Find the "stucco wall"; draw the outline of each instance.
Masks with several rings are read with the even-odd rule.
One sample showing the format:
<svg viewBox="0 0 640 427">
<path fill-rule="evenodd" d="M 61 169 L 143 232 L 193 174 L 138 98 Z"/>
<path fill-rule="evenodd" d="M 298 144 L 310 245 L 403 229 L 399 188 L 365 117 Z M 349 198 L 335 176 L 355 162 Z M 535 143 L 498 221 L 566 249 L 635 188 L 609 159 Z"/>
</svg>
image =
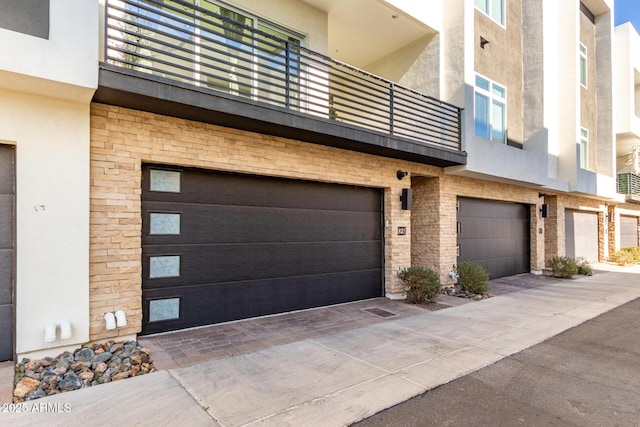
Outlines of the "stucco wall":
<svg viewBox="0 0 640 427">
<path fill-rule="evenodd" d="M 15 92 L 0 90 L 0 141 L 16 145 L 16 218 L 16 244 L 17 252 L 16 275 L 16 349 L 18 354 L 40 349 L 82 343 L 88 341 L 88 297 L 89 191 L 89 105 L 85 104 Z M 63 320 L 70 320 L 72 327 L 72 338 L 65 340 L 58 339 L 52 343 L 43 343 L 45 323 L 58 323 Z"/>
</svg>

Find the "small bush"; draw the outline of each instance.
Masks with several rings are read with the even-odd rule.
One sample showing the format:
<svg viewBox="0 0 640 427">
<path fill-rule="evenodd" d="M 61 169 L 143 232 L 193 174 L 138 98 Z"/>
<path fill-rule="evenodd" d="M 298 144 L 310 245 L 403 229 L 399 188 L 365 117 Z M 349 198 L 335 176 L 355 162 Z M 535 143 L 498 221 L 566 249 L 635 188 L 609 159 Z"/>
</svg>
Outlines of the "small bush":
<svg viewBox="0 0 640 427">
<path fill-rule="evenodd" d="M 477 264 L 464 262 L 457 267 L 456 271 L 458 275 L 458 283 L 463 291 L 472 294 L 482 294 L 488 292 L 488 287 L 489 275 L 483 267 Z"/>
<path fill-rule="evenodd" d="M 625 247 L 614 253 L 610 256 L 610 260 L 620 265 L 624 265 L 638 263 L 640 262 L 640 247 Z"/>
<path fill-rule="evenodd" d="M 590 276 L 594 273 L 591 266 L 586 259 L 582 257 L 579 257 L 575 259 L 575 260 L 578 270 L 578 274 L 583 275 Z"/>
<path fill-rule="evenodd" d="M 438 274 L 431 269 L 421 266 L 412 266 L 399 271 L 398 276 L 403 283 L 407 296 L 407 300 L 411 303 L 420 304 L 426 301 L 433 301 L 440 291 L 441 283 Z"/>
<path fill-rule="evenodd" d="M 556 256 L 549 261 L 549 265 L 552 271 L 553 277 L 570 279 L 578 273 L 578 266 L 576 262 L 573 258 Z"/>
</svg>

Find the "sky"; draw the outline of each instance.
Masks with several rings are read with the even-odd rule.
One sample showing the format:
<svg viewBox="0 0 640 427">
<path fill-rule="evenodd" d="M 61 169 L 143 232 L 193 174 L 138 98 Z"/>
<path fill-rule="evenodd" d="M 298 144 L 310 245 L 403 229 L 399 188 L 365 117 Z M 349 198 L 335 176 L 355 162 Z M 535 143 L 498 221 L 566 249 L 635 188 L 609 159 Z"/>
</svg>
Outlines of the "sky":
<svg viewBox="0 0 640 427">
<path fill-rule="evenodd" d="M 636 30 L 640 31 L 640 0 L 614 0 L 614 20 L 616 26 L 626 22 L 631 21 L 634 26 Z"/>
</svg>

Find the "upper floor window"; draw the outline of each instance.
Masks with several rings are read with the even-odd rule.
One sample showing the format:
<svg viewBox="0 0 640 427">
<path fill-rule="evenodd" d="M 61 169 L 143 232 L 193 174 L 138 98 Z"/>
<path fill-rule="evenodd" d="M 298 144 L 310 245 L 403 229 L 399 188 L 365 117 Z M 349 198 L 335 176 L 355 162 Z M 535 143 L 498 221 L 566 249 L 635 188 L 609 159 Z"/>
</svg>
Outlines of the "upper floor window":
<svg viewBox="0 0 640 427">
<path fill-rule="evenodd" d="M 499 84 L 479 75 L 476 75 L 476 83 L 474 92 L 474 110 L 475 134 L 483 138 L 505 142 L 506 138 L 506 87 Z"/>
<path fill-rule="evenodd" d="M 581 128 L 580 133 L 581 131 L 579 149 L 580 168 L 584 169 L 588 169 L 588 145 L 589 133 L 587 128 Z"/>
<path fill-rule="evenodd" d="M 487 15 L 492 19 L 501 25 L 505 26 L 505 4 L 506 0 L 475 0 L 475 7 Z"/>
<path fill-rule="evenodd" d="M 587 48 L 584 44 L 580 43 L 580 83 L 583 87 L 587 88 Z"/>
</svg>

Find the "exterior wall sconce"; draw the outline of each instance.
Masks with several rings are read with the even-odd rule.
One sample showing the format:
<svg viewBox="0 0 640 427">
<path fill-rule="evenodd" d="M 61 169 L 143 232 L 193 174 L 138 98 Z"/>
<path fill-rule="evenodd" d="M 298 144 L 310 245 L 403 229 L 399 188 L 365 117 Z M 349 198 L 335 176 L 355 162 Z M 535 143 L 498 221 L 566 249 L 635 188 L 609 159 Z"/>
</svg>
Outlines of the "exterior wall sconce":
<svg viewBox="0 0 640 427">
<path fill-rule="evenodd" d="M 398 170 L 396 174 L 398 180 L 402 180 L 404 177 L 408 175 L 408 173 L 409 172 L 405 171 Z"/>
<path fill-rule="evenodd" d="M 480 36 L 480 46 L 483 50 L 485 47 L 485 45 L 490 43 L 491 42 L 482 36 Z"/>
<path fill-rule="evenodd" d="M 540 208 L 541 216 L 543 218 L 548 218 L 549 216 L 549 204 L 542 204 Z"/>
<path fill-rule="evenodd" d="M 401 209 L 404 210 L 411 210 L 412 206 L 412 189 L 410 188 L 404 188 L 400 197 L 401 205 Z"/>
</svg>

